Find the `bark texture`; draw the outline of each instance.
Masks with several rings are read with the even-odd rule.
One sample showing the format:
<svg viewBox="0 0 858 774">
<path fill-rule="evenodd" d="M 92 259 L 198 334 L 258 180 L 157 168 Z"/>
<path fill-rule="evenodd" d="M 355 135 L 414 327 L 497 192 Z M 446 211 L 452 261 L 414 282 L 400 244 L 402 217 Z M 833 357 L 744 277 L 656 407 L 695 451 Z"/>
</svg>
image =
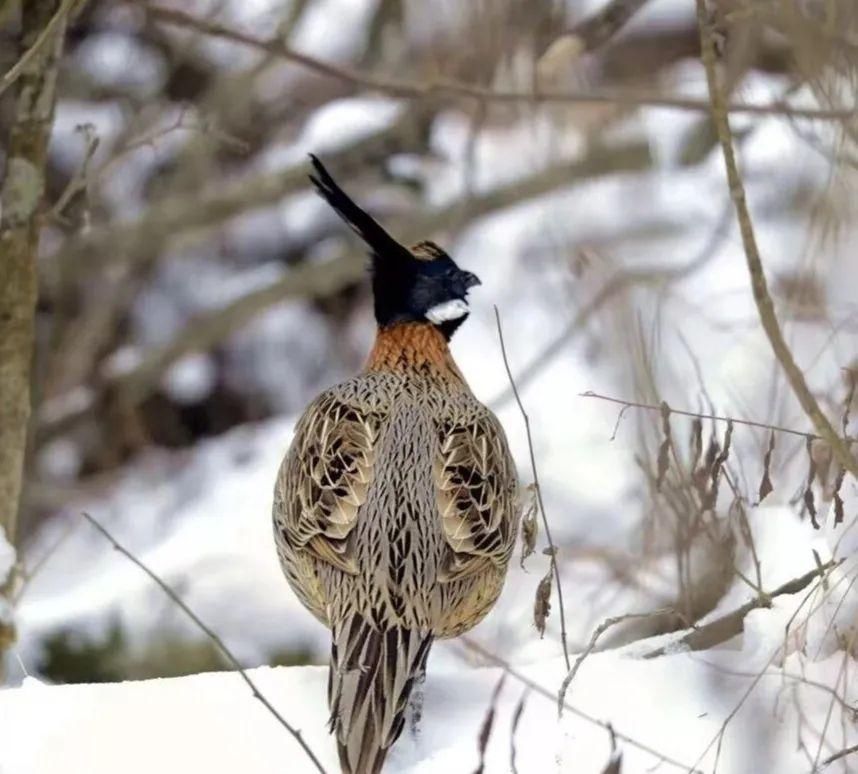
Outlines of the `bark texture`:
<svg viewBox="0 0 858 774">
<path fill-rule="evenodd" d="M 0 195 L 0 358 L 0 524 L 10 544 L 15 542 L 30 413 L 31 365 L 33 357 L 34 321 L 37 293 L 37 261 L 41 205 L 45 187 L 45 160 L 54 112 L 57 71 L 64 36 L 66 12 L 59 0 L 34 0 L 22 4 L 20 51 L 24 64 L 18 77 L 14 120 L 6 153 L 5 174 Z"/>
</svg>

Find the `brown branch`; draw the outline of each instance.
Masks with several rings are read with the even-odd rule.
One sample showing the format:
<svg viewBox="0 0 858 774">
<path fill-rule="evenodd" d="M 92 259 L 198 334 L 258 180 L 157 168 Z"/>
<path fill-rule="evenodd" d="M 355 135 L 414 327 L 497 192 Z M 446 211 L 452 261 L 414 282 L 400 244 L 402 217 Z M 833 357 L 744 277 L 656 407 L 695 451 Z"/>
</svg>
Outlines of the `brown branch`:
<svg viewBox="0 0 858 774">
<path fill-rule="evenodd" d="M 738 608 L 703 625 L 698 626 L 678 639 L 645 654 L 642 658 L 651 659 L 677 652 L 706 650 L 732 638 L 743 631 L 745 617 L 753 610 L 771 606 L 772 600 L 780 596 L 796 594 L 804 589 L 817 578 L 824 578 L 828 572 L 841 564 L 843 560 L 837 561 L 832 560 L 806 573 L 783 584 L 770 593 L 764 592 Z"/>
<path fill-rule="evenodd" d="M 626 621 L 644 619 L 676 612 L 670 608 L 664 608 L 644 613 L 631 613 L 607 618 L 595 629 L 587 646 L 578 656 L 574 664 L 565 677 L 558 692 L 557 702 L 558 706 L 558 714 L 562 715 L 566 696 L 569 686 L 579 670 L 582 663 L 594 650 L 598 640 L 607 629 Z"/>
<path fill-rule="evenodd" d="M 176 236 L 217 224 L 248 210 L 269 205 L 307 187 L 307 167 L 302 163 L 277 172 L 268 172 L 225 185 L 213 185 L 190 196 L 186 194 L 161 199 L 136 220 L 94 228 L 67 241 L 55 256 L 56 260 L 75 266 L 99 267 L 109 261 L 113 264 L 157 253 Z M 326 154 L 325 162 L 349 175 L 362 164 L 385 156 L 399 147 L 398 137 L 411 125 L 408 117 L 347 147 Z"/>
<path fill-rule="evenodd" d="M 68 17 L 74 9 L 75 4 L 80 0 L 63 0 L 55 12 L 42 28 L 35 40 L 18 60 L 0 79 L 0 95 L 10 88 L 27 69 L 53 35 L 57 33 L 61 38 L 64 34 L 64 30 Z M 81 0 L 81 4 L 86 1 Z"/>
<path fill-rule="evenodd" d="M 464 98 L 488 102 L 511 103 L 618 103 L 704 112 L 711 108 L 706 100 L 622 92 L 568 92 L 500 91 L 451 80 L 441 80 L 422 83 L 401 79 L 374 76 L 346 67 L 323 61 L 311 56 L 295 51 L 278 38 L 264 39 L 240 32 L 217 22 L 196 17 L 177 10 L 149 5 L 146 11 L 153 19 L 265 51 L 298 65 L 354 86 L 380 92 L 392 97 L 405 99 Z M 765 104 L 730 103 L 730 112 L 756 114 L 785 114 L 798 118 L 842 120 L 856 116 L 856 110 L 819 109 L 795 108 L 779 101 Z"/>
<path fill-rule="evenodd" d="M 298 743 L 320 773 L 325 774 L 325 770 L 316 756 L 303 738 L 301 732 L 290 724 L 274 707 L 267 698 L 263 695 L 219 636 L 195 614 L 173 589 L 140 560 L 124 547 L 90 514 L 83 512 L 82 516 L 111 543 L 114 549 L 123 555 L 146 574 L 194 623 L 215 645 L 225 659 L 238 673 L 251 690 L 254 698 L 258 699 L 279 723 Z"/>
<path fill-rule="evenodd" d="M 765 429 L 772 431 L 793 435 L 812 440 L 823 440 L 821 436 L 811 433 L 761 422 L 739 418 L 694 412 L 677 409 L 671 406 L 670 413 L 699 419 L 738 424 Z M 580 392 L 578 397 L 594 398 L 618 404 L 625 408 L 635 408 L 658 412 L 662 410 L 661 406 L 657 405 L 625 400 L 604 395 L 591 391 Z"/>
<path fill-rule="evenodd" d="M 835 457 L 842 467 L 858 479 L 858 463 L 845 442 L 838 434 L 820 407 L 809 387 L 784 337 L 767 287 L 767 283 L 747 203 L 744 185 L 739 172 L 733 144 L 725 96 L 717 81 L 715 46 L 710 33 L 705 0 L 696 0 L 697 14 L 703 60 L 711 104 L 710 109 L 722 151 L 731 197 L 735 207 L 752 287 L 753 295 L 760 319 L 775 356 L 781 365 L 793 392 L 818 433 L 830 446 Z"/>
<path fill-rule="evenodd" d="M 646 744 L 617 730 L 611 723 L 596 718 L 568 703 L 564 702 L 563 708 L 579 718 L 593 725 L 599 726 L 627 744 L 658 759 L 658 763 L 665 763 L 691 774 L 703 774 L 700 770 L 695 767 L 691 767 L 658 751 Z M 557 700 L 553 692 L 532 680 L 509 664 L 506 660 L 490 652 L 466 636 L 460 639 L 465 647 L 477 654 L 487 662 L 501 668 L 508 674 L 537 694 L 549 700 L 553 703 Z"/>
<path fill-rule="evenodd" d="M 561 332 L 531 359 L 515 380 L 521 391 L 567 344 L 571 336 L 584 326 L 591 317 L 606 303 L 618 293 L 629 287 L 639 284 L 671 283 L 686 278 L 701 268 L 712 259 L 728 231 L 730 207 L 728 203 L 711 234 L 697 254 L 684 265 L 674 268 L 667 268 L 663 266 L 641 267 L 637 269 L 616 271 L 586 304 L 579 308 L 574 317 Z M 514 398 L 512 390 L 507 387 L 487 404 L 494 410 L 498 410 Z"/>
<path fill-rule="evenodd" d="M 123 399 L 135 403 L 150 394 L 167 368 L 187 354 L 210 349 L 269 308 L 290 298 L 313 298 L 326 297 L 361 279 L 365 275 L 364 262 L 359 254 L 350 252 L 330 262 L 296 268 L 270 285 L 250 293 L 223 307 L 201 315 L 188 323 L 174 340 L 145 354 L 139 364 L 132 370 L 108 380 L 101 390 L 128 387 Z M 404 242 L 414 241 L 448 226 L 454 216 L 466 222 L 511 205 L 587 178 L 610 172 L 644 168 L 651 162 L 648 150 L 644 144 L 631 144 L 613 149 L 595 149 L 586 158 L 565 164 L 558 164 L 478 196 L 432 211 L 400 227 L 398 231 Z M 36 439 L 39 444 L 63 432 L 94 410 L 101 398 L 95 396 L 85 405 L 79 405 L 70 411 L 52 412 L 50 403 L 44 406 Z M 142 230 L 147 221 L 154 230 L 161 228 L 162 207 L 158 206 L 157 211 L 148 215 L 121 235 L 115 234 L 119 243 L 132 239 L 131 234 Z M 299 178 L 305 186 L 306 168 L 302 163 L 289 173 L 289 178 Z"/>
<path fill-rule="evenodd" d="M 821 770 L 829 765 L 850 755 L 858 752 L 858 744 L 856 744 L 841 750 L 831 755 L 823 760 L 815 771 Z"/>
<path fill-rule="evenodd" d="M 552 538 L 543 500 L 542 489 L 539 480 L 530 426 L 530 422 L 518 392 L 507 355 L 499 312 L 496 306 L 494 308 L 497 330 L 505 369 L 525 426 L 534 487 L 545 534 L 549 545 L 550 567 L 555 581 L 559 612 L 562 648 L 567 670 L 571 669 L 568 650 L 564 603 L 561 580 L 557 560 L 557 548 Z"/>
<path fill-rule="evenodd" d="M 23 4 L 21 44 L 32 52 L 20 70 L 15 114 L 6 157 L 6 175 L 2 185 L 0 212 L 0 528 L 12 544 L 15 540 L 31 403 L 30 387 L 34 340 L 34 324 L 37 293 L 37 261 L 40 226 L 39 212 L 44 195 L 47 148 L 53 121 L 57 72 L 64 39 L 65 13 L 58 13 L 59 0 L 42 0 Z M 51 46 L 35 43 L 51 38 Z M 44 32 L 53 24 L 53 36 Z"/>
</svg>

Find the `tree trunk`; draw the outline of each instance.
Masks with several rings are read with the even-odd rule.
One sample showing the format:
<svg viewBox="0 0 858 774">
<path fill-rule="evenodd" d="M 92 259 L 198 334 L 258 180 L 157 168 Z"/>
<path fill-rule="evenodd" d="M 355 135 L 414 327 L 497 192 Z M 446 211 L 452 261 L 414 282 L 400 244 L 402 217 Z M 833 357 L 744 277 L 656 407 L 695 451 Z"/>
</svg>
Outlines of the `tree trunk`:
<svg viewBox="0 0 858 774">
<path fill-rule="evenodd" d="M 65 30 L 67 7 L 60 11 L 60 0 L 29 0 L 22 4 L 21 54 L 37 46 L 18 76 L 14 119 L 6 155 L 5 176 L 0 194 L 0 527 L 9 543 L 14 545 L 22 485 L 30 405 L 31 364 L 33 357 L 35 307 L 37 296 L 37 262 L 41 205 L 45 188 L 45 164 L 55 105 L 55 86 Z M 13 636 L 10 624 L 0 622 L 0 653 Z M 12 579 L 0 579 L 0 586 L 8 593 L 13 584 Z M 41 35 L 57 13 L 50 34 Z"/>
</svg>

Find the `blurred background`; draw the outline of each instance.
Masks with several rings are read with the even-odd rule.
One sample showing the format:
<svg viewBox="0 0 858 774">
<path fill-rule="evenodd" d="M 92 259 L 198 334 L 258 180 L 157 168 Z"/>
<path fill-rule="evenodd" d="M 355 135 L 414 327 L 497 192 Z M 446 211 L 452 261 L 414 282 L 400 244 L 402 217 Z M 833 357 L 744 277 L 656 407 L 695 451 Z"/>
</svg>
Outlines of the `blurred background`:
<svg viewBox="0 0 858 774">
<path fill-rule="evenodd" d="M 570 649 L 582 649 L 605 616 L 669 607 L 669 612 L 618 626 L 604 640 L 614 645 L 687 627 L 723 602 L 803 573 L 813 544 L 848 558 L 857 550 L 855 481 L 840 476 L 827 447 L 798 435 L 665 413 L 660 407 L 743 418 L 807 433 L 813 429 L 787 387 L 759 323 L 709 107 L 693 1 L 683 0 L 559 2 L 555 0 L 235 0 L 129 3 L 88 0 L 69 19 L 46 170 L 47 204 L 41 233 L 34 412 L 17 544 L 23 572 L 12 599 L 19 640 L 7 653 L 6 680 L 15 685 L 28 673 L 54 682 L 92 682 L 175 675 L 225 668 L 215 648 L 158 589 L 80 517 L 86 510 L 171 585 L 247 665 L 325 663 L 329 636 L 297 602 L 280 574 L 269 526 L 273 482 L 299 412 L 318 391 L 362 368 L 375 329 L 361 245 L 309 187 L 307 153 L 317 153 L 346 189 L 403 242 L 433 238 L 484 282 L 451 349 L 478 397 L 499 413 L 527 485 L 533 480 L 524 423 L 506 376 L 492 305 L 502 318 L 507 357 L 532 425 L 533 447 L 562 579 Z M 775 309 L 812 391 L 837 427 L 855 434 L 849 367 L 858 369 L 858 266 L 855 219 L 858 10 L 852 0 L 723 0 L 713 3 L 719 70 L 737 109 L 730 118 Z M 541 526 L 533 555 L 514 567 L 499 606 L 471 637 L 511 661 L 532 661 L 561 654 L 556 597 L 543 639 L 533 623 L 534 594 L 550 566 Z M 17 2 L 0 3 L 0 73 L 17 61 Z M 0 95 L 0 161 L 14 115 L 13 89 Z M 438 663 L 472 658 L 453 642 L 432 655 Z M 650 406 L 627 409 L 584 391 Z M 830 647 L 851 650 L 851 638 Z"/>
</svg>

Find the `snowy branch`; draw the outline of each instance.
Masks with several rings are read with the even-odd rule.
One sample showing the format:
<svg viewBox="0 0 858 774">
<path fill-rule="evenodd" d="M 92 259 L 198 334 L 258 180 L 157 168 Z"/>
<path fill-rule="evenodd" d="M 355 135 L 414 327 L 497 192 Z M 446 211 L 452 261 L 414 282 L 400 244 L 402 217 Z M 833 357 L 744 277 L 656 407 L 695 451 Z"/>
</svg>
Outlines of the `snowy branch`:
<svg viewBox="0 0 858 774">
<path fill-rule="evenodd" d="M 745 616 L 753 610 L 771 606 L 772 600 L 780 596 L 797 594 L 818 578 L 823 578 L 833 569 L 842 563 L 838 561 L 829 561 L 802 575 L 783 584 L 771 592 L 764 592 L 738 608 L 703 625 L 697 626 L 676 641 L 648 652 L 644 657 L 648 659 L 688 650 L 697 651 L 712 648 L 743 632 Z"/>
</svg>

